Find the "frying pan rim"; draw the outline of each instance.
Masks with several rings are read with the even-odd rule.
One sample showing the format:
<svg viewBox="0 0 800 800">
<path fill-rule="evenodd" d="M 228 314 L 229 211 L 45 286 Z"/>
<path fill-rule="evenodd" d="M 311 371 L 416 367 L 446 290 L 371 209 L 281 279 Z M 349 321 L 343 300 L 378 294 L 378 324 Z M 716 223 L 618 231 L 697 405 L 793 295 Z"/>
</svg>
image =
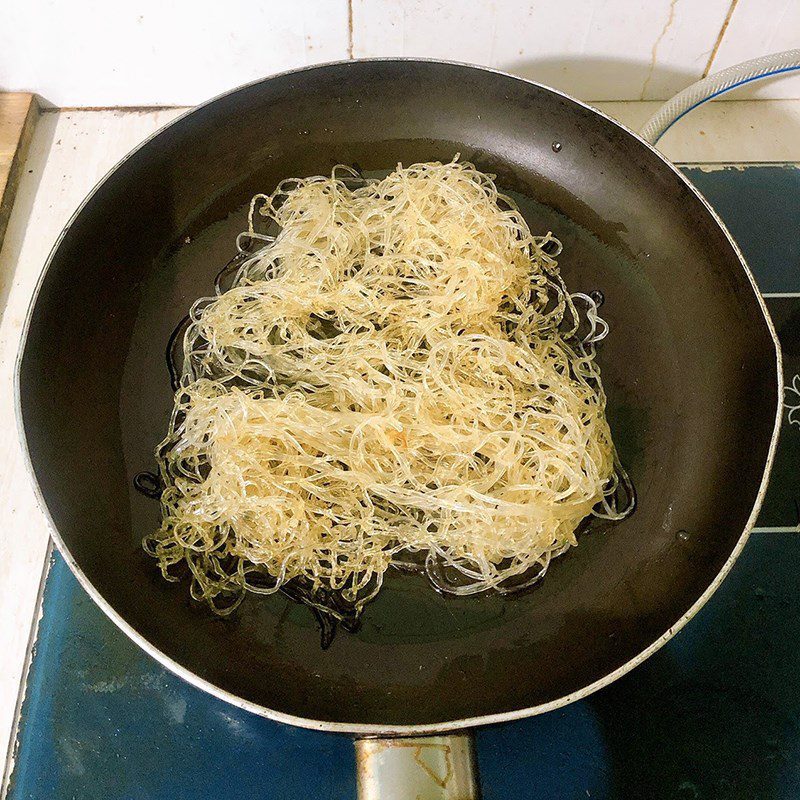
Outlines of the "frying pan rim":
<svg viewBox="0 0 800 800">
<path fill-rule="evenodd" d="M 36 501 L 45 518 L 51 536 L 70 569 L 86 592 L 113 623 L 143 650 L 168 670 L 199 689 L 246 711 L 295 727 L 362 736 L 405 736 L 451 732 L 491 724 L 521 719 L 554 710 L 590 695 L 619 678 L 643 662 L 663 646 L 693 618 L 715 592 L 729 572 L 744 547 L 754 526 L 764 498 L 774 460 L 782 419 L 784 386 L 781 348 L 775 329 L 758 286 L 738 246 L 723 222 L 705 198 L 686 176 L 654 146 L 628 127 L 588 104 L 552 87 L 493 68 L 462 62 L 438 59 L 385 57 L 377 58 L 338 60 L 288 70 L 255 80 L 221 93 L 201 104 L 187 110 L 156 130 L 111 167 L 86 196 L 71 216 L 56 239 L 39 276 L 27 310 L 14 368 L 14 403 L 17 432 L 24 457 L 24 466 L 32 483 Z M 124 620 L 87 577 L 63 540 L 52 518 L 35 473 L 25 433 L 21 397 L 21 368 L 33 314 L 42 286 L 56 254 L 72 225 L 92 198 L 120 167 L 158 136 L 187 117 L 232 94 L 276 78 L 362 63 L 421 63 L 452 66 L 488 73 L 543 89 L 595 114 L 631 136 L 657 156 L 697 198 L 725 235 L 752 287 L 774 346 L 778 391 L 775 422 L 759 489 L 750 515 L 730 555 L 707 588 L 682 616 L 647 647 L 619 667 L 591 684 L 549 702 L 520 709 L 424 724 L 364 724 L 311 719 L 278 711 L 240 697 L 200 677 L 165 654 Z"/>
</svg>

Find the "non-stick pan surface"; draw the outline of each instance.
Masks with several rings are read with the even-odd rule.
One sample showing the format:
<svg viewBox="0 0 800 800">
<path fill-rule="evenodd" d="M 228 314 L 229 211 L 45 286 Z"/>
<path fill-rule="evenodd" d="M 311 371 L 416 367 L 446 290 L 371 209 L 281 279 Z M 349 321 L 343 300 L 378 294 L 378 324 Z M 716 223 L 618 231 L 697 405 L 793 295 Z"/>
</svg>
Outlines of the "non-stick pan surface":
<svg viewBox="0 0 800 800">
<path fill-rule="evenodd" d="M 764 308 L 733 244 L 699 196 L 658 153 L 616 124 L 557 92 L 492 71 L 439 62 L 369 61 L 332 64 L 277 76 L 230 93 L 181 118 L 136 150 L 105 179 L 71 222 L 52 254 L 31 313 L 19 370 L 20 412 L 34 474 L 64 553 L 92 594 L 140 644 L 183 675 L 240 704 L 300 724 L 389 731 L 422 725 L 427 731 L 550 708 L 630 667 L 695 609 L 733 560 L 758 504 L 771 452 L 779 400 L 779 356 Z M 166 585 L 140 547 L 141 537 L 158 525 L 158 504 L 133 489 L 134 475 L 154 467 L 153 450 L 166 428 L 172 400 L 164 354 L 168 337 L 195 298 L 212 293 L 214 276 L 234 253 L 234 235 L 244 228 L 246 202 L 286 177 L 326 173 L 339 162 L 374 172 L 421 160 L 450 159 L 457 153 L 496 175 L 500 186 L 516 195 L 534 232 L 553 231 L 565 244 L 560 266 L 573 291 L 602 290 L 611 334 L 599 350 L 613 434 L 639 494 L 636 514 L 618 525 L 594 525 L 577 548 L 555 562 L 539 588 L 517 597 L 442 598 L 419 577 L 392 575 L 355 634 L 340 633 L 326 651 L 309 610 L 280 596 L 248 599 L 232 619 L 221 620 L 189 602 L 186 585 Z"/>
</svg>

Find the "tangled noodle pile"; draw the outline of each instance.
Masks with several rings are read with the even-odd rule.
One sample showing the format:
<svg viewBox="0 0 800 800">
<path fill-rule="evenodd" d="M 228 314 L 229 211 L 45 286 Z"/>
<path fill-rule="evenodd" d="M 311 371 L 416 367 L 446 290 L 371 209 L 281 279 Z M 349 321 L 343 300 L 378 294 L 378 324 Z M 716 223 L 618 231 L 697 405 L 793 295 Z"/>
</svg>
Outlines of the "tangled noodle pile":
<svg viewBox="0 0 800 800">
<path fill-rule="evenodd" d="M 358 613 L 375 596 L 390 564 L 425 570 L 438 589 L 457 594 L 514 590 L 541 578 L 551 559 L 576 543 L 576 529 L 589 514 L 617 519 L 626 512 L 615 502 L 619 479 L 593 343 L 608 331 L 591 297 L 567 293 L 554 260 L 561 247 L 552 236 L 534 237 L 514 203 L 470 163 L 456 161 L 400 167 L 382 180 L 365 181 L 346 167 L 337 167 L 331 176 L 283 181 L 272 195 L 257 195 L 251 205 L 249 231 L 239 239 L 249 247 L 229 287 L 193 305 L 183 341 L 182 370 L 169 432 L 157 451 L 163 488 L 161 528 L 143 543 L 166 577 L 175 581 L 182 568 L 191 570 L 193 596 L 225 614 L 248 592 L 267 593 L 294 586 L 308 603 L 339 618 Z"/>
</svg>

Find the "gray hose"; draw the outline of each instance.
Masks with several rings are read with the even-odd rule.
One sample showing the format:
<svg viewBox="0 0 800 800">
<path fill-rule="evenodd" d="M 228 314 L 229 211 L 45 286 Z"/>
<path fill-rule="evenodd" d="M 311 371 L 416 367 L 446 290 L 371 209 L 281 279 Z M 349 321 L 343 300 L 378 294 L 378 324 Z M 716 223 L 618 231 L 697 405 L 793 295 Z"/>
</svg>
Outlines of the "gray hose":
<svg viewBox="0 0 800 800">
<path fill-rule="evenodd" d="M 704 103 L 724 93 L 755 80 L 800 70 L 800 48 L 764 56 L 726 68 L 691 85 L 666 102 L 645 124 L 639 134 L 651 144 L 655 144 L 672 125 L 695 108 Z"/>
</svg>

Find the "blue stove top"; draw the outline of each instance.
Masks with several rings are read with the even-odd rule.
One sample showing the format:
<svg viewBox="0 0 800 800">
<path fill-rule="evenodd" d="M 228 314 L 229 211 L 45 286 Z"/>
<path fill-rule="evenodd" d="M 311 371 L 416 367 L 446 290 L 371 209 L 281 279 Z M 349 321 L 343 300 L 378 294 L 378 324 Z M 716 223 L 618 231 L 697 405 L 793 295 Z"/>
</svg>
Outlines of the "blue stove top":
<svg viewBox="0 0 800 800">
<path fill-rule="evenodd" d="M 800 428 L 785 429 L 759 526 L 724 585 L 684 631 L 636 670 L 585 700 L 540 717 L 478 730 L 477 750 L 484 800 L 645 799 L 715 799 L 800 798 L 800 535 L 793 532 L 800 515 Z M 118 631 L 81 589 L 60 557 L 53 555 L 43 596 L 43 607 L 16 734 L 15 765 L 7 787 L 7 800 L 213 800 L 230 796 L 271 800 L 306 798 L 350 800 L 355 797 L 355 760 L 349 737 L 295 729 L 254 716 L 204 694 L 163 669 Z M 685 169 L 725 220 L 752 267 L 768 303 L 782 341 L 788 378 L 800 370 L 800 168 L 777 165 Z"/>
</svg>

